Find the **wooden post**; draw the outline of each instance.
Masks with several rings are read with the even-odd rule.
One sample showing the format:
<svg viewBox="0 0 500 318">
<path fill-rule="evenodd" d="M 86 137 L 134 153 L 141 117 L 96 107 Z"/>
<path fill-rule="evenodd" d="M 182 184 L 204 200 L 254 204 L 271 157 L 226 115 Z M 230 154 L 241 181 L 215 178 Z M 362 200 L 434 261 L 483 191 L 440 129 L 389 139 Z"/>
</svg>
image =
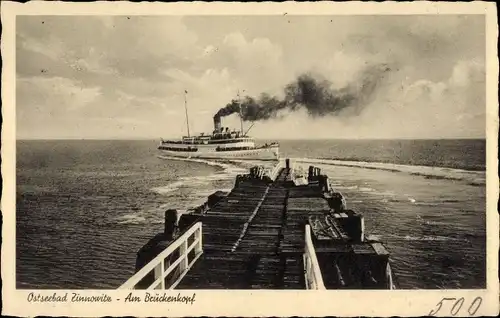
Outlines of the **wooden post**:
<svg viewBox="0 0 500 318">
<path fill-rule="evenodd" d="M 176 225 L 177 221 L 177 210 L 173 209 L 170 209 L 166 210 L 164 218 L 165 218 L 164 225 L 164 234 L 166 239 L 168 240 L 172 240 L 173 238 Z"/>
<path fill-rule="evenodd" d="M 324 175 L 326 176 L 322 176 L 323 178 L 324 186 L 323 184 L 324 190 L 322 191 L 326 192 L 329 192 L 330 191 L 329 184 L 328 176 Z"/>
<path fill-rule="evenodd" d="M 361 215 L 359 219 L 360 225 L 360 242 L 363 242 L 364 240 L 364 235 L 365 237 L 364 233 L 365 229 L 364 221 L 364 217 Z"/>
</svg>

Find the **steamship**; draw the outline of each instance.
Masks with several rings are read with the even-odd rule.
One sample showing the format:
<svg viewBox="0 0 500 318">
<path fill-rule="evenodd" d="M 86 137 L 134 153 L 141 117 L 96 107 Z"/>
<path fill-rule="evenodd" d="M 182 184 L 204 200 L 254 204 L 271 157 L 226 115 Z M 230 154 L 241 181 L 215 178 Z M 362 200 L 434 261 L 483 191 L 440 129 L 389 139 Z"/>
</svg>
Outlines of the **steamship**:
<svg viewBox="0 0 500 318">
<path fill-rule="evenodd" d="M 243 130 L 243 124 L 240 106 L 240 111 L 241 131 L 232 130 L 221 126 L 221 117 L 217 115 L 214 118 L 214 129 L 212 134 L 201 133 L 201 135 L 191 136 L 189 130 L 189 123 L 186 98 L 185 99 L 187 129 L 188 135 L 176 140 L 162 140 L 158 148 L 164 156 L 187 158 L 214 159 L 234 159 L 257 160 L 279 160 L 279 144 L 275 142 L 268 144 L 257 146 L 254 138 L 248 136 L 249 128 L 245 133 Z"/>
</svg>

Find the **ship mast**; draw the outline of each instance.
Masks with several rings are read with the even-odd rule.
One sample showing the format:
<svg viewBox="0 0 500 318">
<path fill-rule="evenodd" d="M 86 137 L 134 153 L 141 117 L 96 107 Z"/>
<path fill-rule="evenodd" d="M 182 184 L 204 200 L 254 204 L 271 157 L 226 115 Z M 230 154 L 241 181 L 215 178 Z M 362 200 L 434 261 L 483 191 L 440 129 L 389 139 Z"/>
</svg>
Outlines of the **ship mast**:
<svg viewBox="0 0 500 318">
<path fill-rule="evenodd" d="M 187 129 L 188 137 L 190 137 L 189 120 L 188 116 L 187 101 L 187 97 L 186 97 L 188 92 L 186 91 L 188 90 L 185 90 L 184 95 L 185 108 L 186 118 Z"/>
<path fill-rule="evenodd" d="M 244 135 L 243 132 L 243 120 L 242 111 L 242 107 L 241 103 L 239 89 L 237 95 L 237 96 L 239 107 L 240 123 L 240 130 L 243 135 Z"/>
</svg>

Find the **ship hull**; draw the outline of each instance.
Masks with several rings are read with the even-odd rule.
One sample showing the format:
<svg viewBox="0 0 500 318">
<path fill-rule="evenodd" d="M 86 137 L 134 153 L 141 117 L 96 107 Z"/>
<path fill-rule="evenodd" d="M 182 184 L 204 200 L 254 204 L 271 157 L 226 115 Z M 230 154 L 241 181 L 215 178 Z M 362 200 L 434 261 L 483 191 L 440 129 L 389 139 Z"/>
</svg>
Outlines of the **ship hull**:
<svg viewBox="0 0 500 318">
<path fill-rule="evenodd" d="M 251 160 L 278 160 L 279 156 L 279 147 L 268 147 L 266 148 L 258 148 L 245 150 L 227 151 L 207 151 L 191 152 L 175 151 L 160 149 L 161 154 L 165 156 L 184 158 L 214 159 L 228 159 Z"/>
</svg>

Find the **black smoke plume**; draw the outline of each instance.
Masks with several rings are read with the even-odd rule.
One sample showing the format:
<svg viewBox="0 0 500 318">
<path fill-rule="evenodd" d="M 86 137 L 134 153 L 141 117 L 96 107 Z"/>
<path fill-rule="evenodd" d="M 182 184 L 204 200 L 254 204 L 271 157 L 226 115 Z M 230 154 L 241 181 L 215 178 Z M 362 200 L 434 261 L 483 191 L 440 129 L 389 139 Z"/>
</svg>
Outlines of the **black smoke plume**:
<svg viewBox="0 0 500 318">
<path fill-rule="evenodd" d="M 244 97 L 241 101 L 233 100 L 215 114 L 214 119 L 240 112 L 240 104 L 241 102 L 241 115 L 244 121 L 255 121 L 272 119 L 277 117 L 281 110 L 295 111 L 304 108 L 311 117 L 321 117 L 329 115 L 337 115 L 341 114 L 356 115 L 360 113 L 370 100 L 385 76 L 392 69 L 386 64 L 381 64 L 377 65 L 371 65 L 361 72 L 361 76 L 341 89 L 334 89 L 331 82 L 318 76 L 308 73 L 300 75 L 296 80 L 289 84 L 284 89 L 284 94 L 286 96 L 282 99 L 265 94 L 261 94 L 259 98 L 255 98 L 248 96 Z"/>
</svg>

